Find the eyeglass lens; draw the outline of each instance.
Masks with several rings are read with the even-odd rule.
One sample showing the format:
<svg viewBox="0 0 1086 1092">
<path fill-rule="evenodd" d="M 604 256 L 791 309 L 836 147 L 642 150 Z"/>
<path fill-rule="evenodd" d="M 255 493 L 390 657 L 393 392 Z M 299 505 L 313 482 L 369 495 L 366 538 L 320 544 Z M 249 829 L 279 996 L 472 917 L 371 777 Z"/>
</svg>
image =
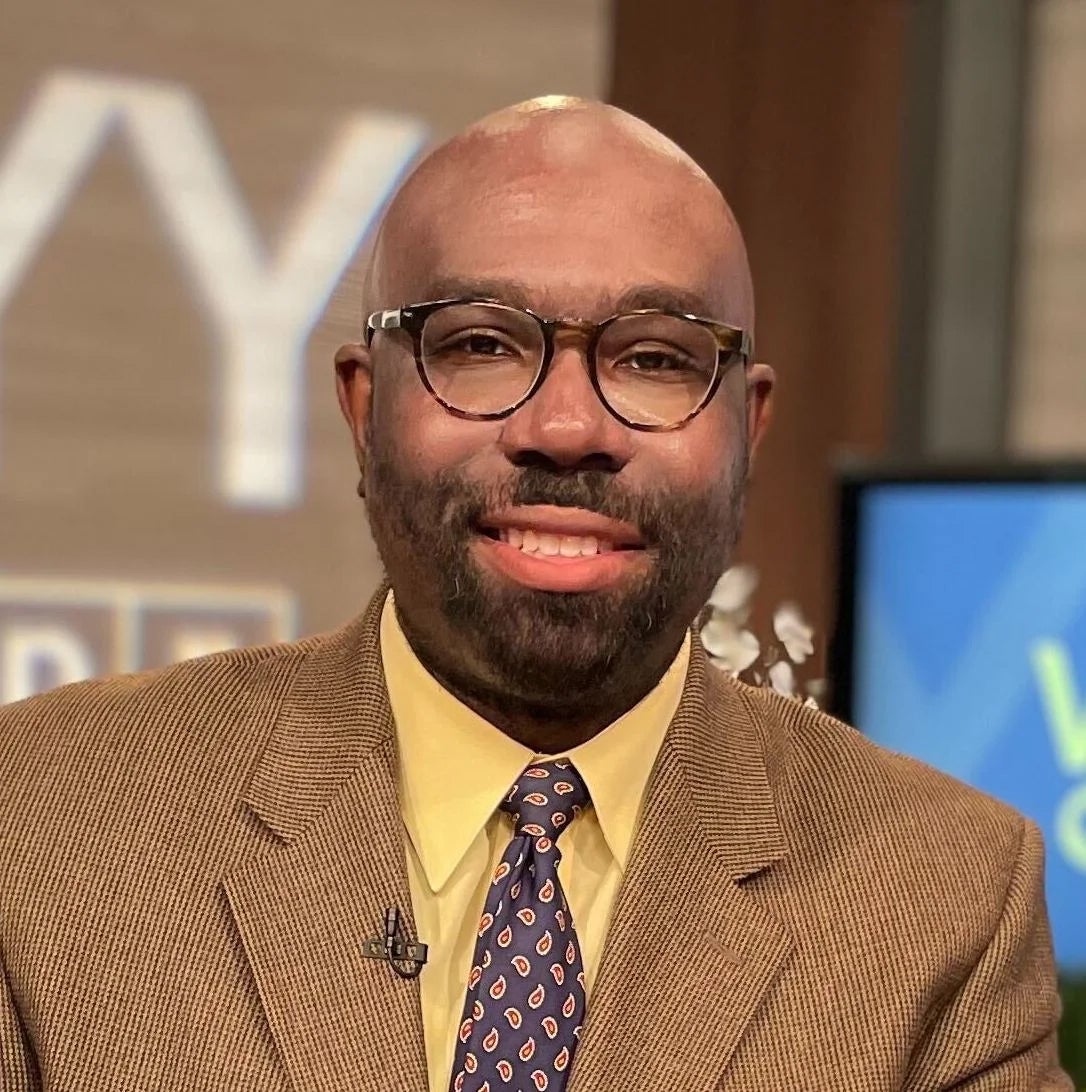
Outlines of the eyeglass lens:
<svg viewBox="0 0 1086 1092">
<path fill-rule="evenodd" d="M 497 304 L 471 303 L 449 305 L 428 316 L 421 333 L 422 365 L 430 385 L 441 400 L 460 411 L 475 414 L 499 413 L 519 403 L 536 382 L 546 350 L 540 323 L 524 312 Z M 597 382 L 604 399 L 618 415 L 633 424 L 665 426 L 681 422 L 701 405 L 711 387 L 717 369 L 718 347 L 713 332 L 697 323 L 673 315 L 628 315 L 615 319 L 603 329 L 596 347 Z"/>
</svg>

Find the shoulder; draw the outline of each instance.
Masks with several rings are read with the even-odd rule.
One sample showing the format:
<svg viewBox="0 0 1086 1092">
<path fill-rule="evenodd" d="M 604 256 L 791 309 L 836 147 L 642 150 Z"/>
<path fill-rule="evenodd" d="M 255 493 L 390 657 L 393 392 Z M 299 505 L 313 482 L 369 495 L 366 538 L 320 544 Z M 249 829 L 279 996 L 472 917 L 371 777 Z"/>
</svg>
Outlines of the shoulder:
<svg viewBox="0 0 1086 1092">
<path fill-rule="evenodd" d="M 70 725 L 82 714 L 159 705 L 182 692 L 198 698 L 225 696 L 259 677 L 279 671 L 289 672 L 308 650 L 324 638 L 317 637 L 295 642 L 227 650 L 147 671 L 100 677 L 70 684 L 0 707 L 0 728 L 6 731 L 18 730 L 18 726 L 59 727 Z"/>
<path fill-rule="evenodd" d="M 824 808 L 855 810 L 858 806 L 879 815 L 895 815 L 902 811 L 915 815 L 936 816 L 944 813 L 948 819 L 976 818 L 1017 829 L 1020 817 L 1012 808 L 921 761 L 878 745 L 854 728 L 823 711 L 765 689 L 735 683 L 739 695 L 762 736 L 769 759 L 783 764 L 792 794 L 814 794 Z"/>
<path fill-rule="evenodd" d="M 326 638 L 318 637 L 292 643 L 224 651 L 152 671 L 100 678 L 68 685 L 0 708 L 0 783 L 20 786 L 24 797 L 47 783 L 55 788 L 132 766 L 144 770 L 173 761 L 178 752 L 237 752 L 256 743 L 274 717 L 276 704 L 306 656 Z"/>
<path fill-rule="evenodd" d="M 278 727 L 292 718 L 301 689 L 343 700 L 357 699 L 357 691 L 336 683 L 350 664 L 369 663 L 370 647 L 359 641 L 357 621 L 340 630 L 294 643 L 225 651 L 149 672 L 84 681 L 0 708 L 0 897 L 0 933 L 18 918 L 25 923 L 48 898 L 53 916 L 69 913 L 72 898 L 108 907 L 116 891 L 156 890 L 177 894 L 177 883 L 205 884 L 269 835 L 245 803 L 263 757 L 273 745 Z M 325 707 L 319 705 L 304 726 L 320 738 Z M 295 736 L 287 742 L 304 748 L 306 741 Z"/>
<path fill-rule="evenodd" d="M 976 899 L 998 910 L 1020 857 L 1039 855 L 1041 838 L 1034 824 L 1006 804 L 915 759 L 880 747 L 856 730 L 824 712 L 765 690 L 734 684 L 760 736 L 786 835 L 800 868 L 847 868 L 857 875 L 868 875 L 879 888 L 899 884 L 916 894 L 929 887 L 934 901 Z"/>
</svg>

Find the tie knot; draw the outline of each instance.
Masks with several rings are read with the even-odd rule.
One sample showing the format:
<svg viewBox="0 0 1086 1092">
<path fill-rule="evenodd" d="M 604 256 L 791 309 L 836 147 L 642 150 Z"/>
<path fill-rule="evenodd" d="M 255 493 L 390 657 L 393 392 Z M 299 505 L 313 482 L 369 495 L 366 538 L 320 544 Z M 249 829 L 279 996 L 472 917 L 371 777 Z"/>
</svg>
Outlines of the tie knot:
<svg viewBox="0 0 1086 1092">
<path fill-rule="evenodd" d="M 513 817 L 517 834 L 526 834 L 537 840 L 541 838 L 556 841 L 564 828 L 579 815 L 590 799 L 585 783 L 569 758 L 534 763 L 525 769 L 501 805 L 502 809 Z"/>
</svg>

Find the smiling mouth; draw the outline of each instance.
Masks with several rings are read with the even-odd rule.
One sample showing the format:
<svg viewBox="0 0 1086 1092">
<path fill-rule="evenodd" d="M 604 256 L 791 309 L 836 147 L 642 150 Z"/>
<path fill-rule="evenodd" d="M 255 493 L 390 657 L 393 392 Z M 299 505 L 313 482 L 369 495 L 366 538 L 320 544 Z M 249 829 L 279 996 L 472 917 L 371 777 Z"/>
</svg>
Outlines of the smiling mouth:
<svg viewBox="0 0 1086 1092">
<path fill-rule="evenodd" d="M 486 537 L 503 543 L 526 554 L 542 557 L 565 558 L 591 557 L 619 551 L 631 551 L 644 549 L 638 545 L 620 543 L 599 535 L 578 535 L 554 533 L 527 527 L 484 528 L 480 532 Z"/>
<path fill-rule="evenodd" d="M 487 514 L 476 524 L 478 556 L 480 563 L 517 584 L 542 591 L 566 593 L 602 591 L 617 584 L 643 568 L 649 552 L 644 539 L 636 526 L 588 510 L 540 505 L 514 507 Z"/>
</svg>

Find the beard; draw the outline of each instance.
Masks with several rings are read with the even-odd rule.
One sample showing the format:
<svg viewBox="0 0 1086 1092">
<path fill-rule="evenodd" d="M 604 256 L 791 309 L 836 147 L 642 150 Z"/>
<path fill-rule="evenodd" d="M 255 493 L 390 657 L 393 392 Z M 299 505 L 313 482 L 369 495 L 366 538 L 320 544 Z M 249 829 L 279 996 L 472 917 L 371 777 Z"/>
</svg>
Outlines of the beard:
<svg viewBox="0 0 1086 1092">
<path fill-rule="evenodd" d="M 619 481 L 615 472 L 595 469 L 569 470 L 540 465 L 513 468 L 506 480 L 486 486 L 453 469 L 421 477 L 410 474 L 393 446 L 372 435 L 368 454 L 367 507 L 372 534 L 400 605 L 425 603 L 418 614 L 435 613 L 440 625 L 426 627 L 400 612 L 406 634 L 419 657 L 442 682 L 465 699 L 478 698 L 505 712 L 552 718 L 597 707 L 630 708 L 655 684 L 728 563 L 741 529 L 748 464 L 747 443 L 740 444 L 728 471 L 704 492 L 693 494 L 657 489 L 635 492 Z M 582 508 L 636 526 L 650 555 L 644 570 L 605 590 L 579 593 L 543 591 L 520 586 L 480 569 L 469 549 L 485 513 L 520 504 Z"/>
</svg>

